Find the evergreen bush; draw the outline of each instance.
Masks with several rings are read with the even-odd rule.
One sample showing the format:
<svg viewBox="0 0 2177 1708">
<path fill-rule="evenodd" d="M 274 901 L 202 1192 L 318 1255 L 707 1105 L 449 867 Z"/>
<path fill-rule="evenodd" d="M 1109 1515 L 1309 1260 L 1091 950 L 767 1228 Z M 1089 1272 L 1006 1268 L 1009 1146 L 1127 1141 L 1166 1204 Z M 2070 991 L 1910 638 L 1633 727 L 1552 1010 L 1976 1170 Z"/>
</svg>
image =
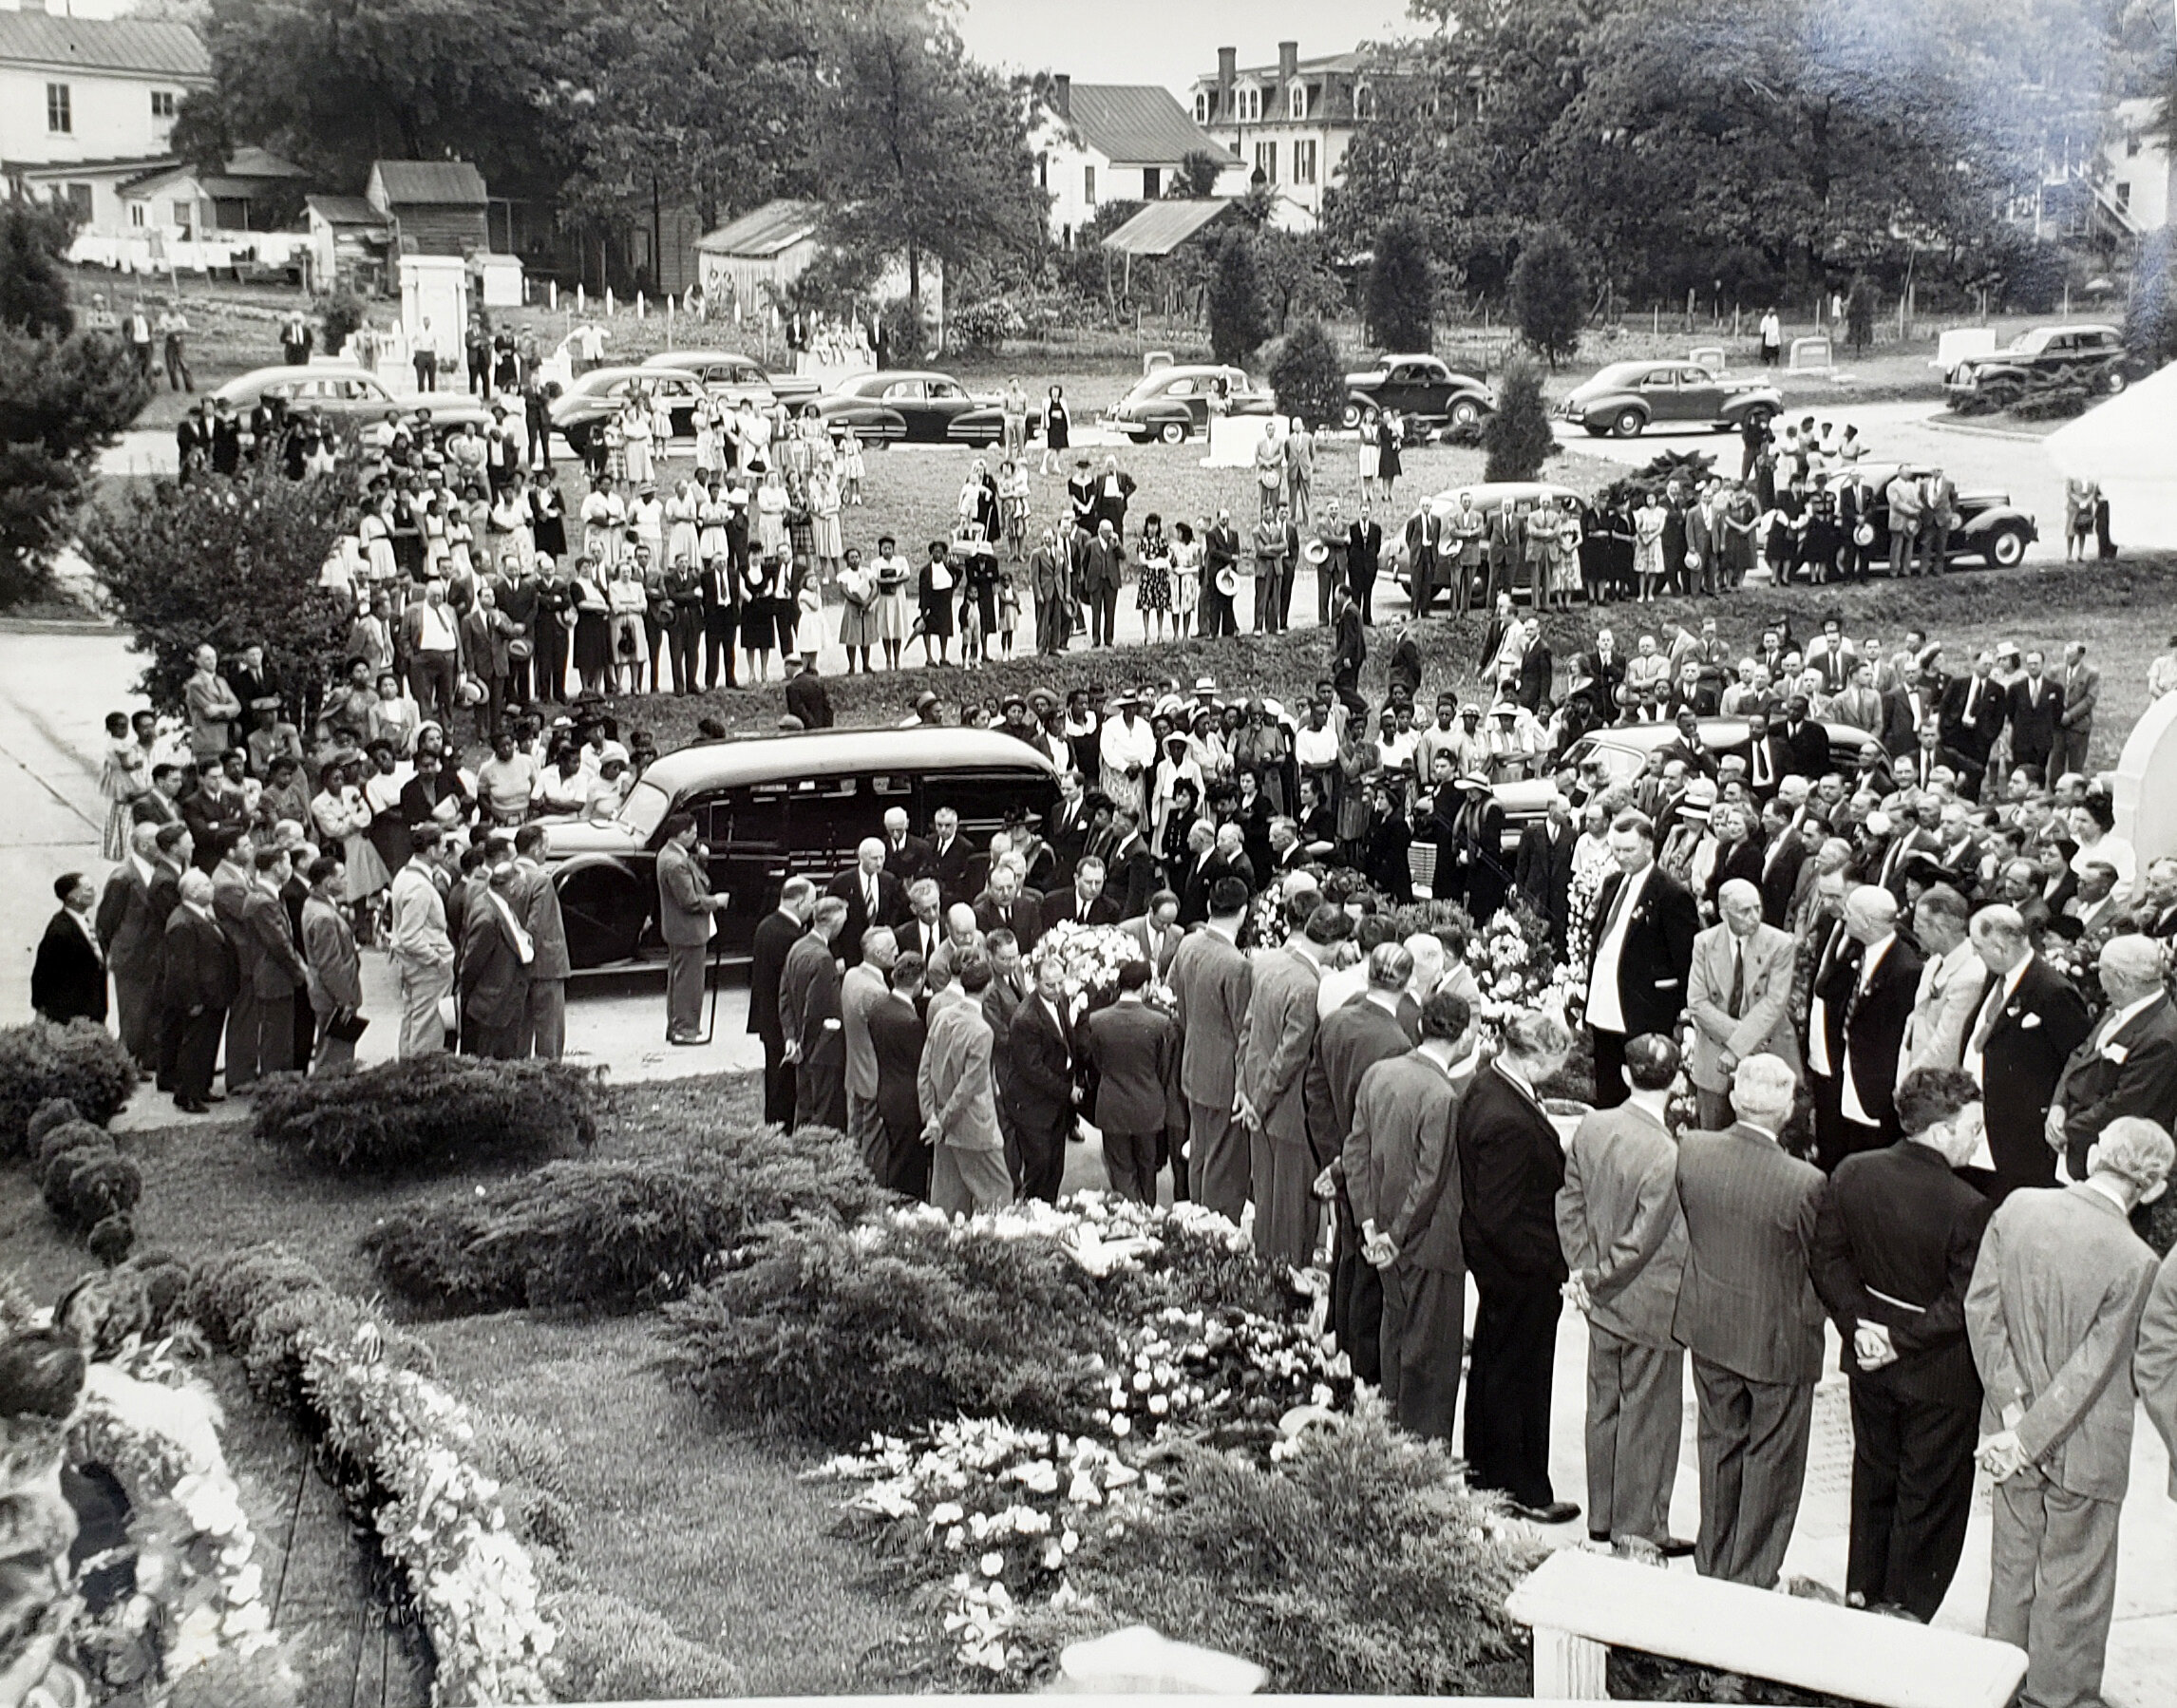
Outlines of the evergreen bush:
<svg viewBox="0 0 2177 1708">
<path fill-rule="evenodd" d="M 1216 253 L 1206 303 L 1210 340 L 1215 360 L 1226 365 L 1244 365 L 1269 334 L 1270 325 L 1262 290 L 1256 238 L 1250 231 L 1228 230 Z"/>
<path fill-rule="evenodd" d="M 1531 361 L 1517 360 L 1507 368 L 1498 389 L 1498 408 L 1483 425 L 1482 440 L 1486 455 L 1485 479 L 1490 483 L 1534 481 L 1540 474 L 1544 461 L 1556 446 L 1540 372 Z"/>
<path fill-rule="evenodd" d="M 1268 373 L 1279 414 L 1301 417 L 1312 429 L 1340 423 L 1347 397 L 1345 366 L 1335 339 L 1318 317 L 1303 321 L 1285 339 Z"/>
<path fill-rule="evenodd" d="M 65 1097 L 52 1097 L 40 1104 L 30 1117 L 26 1128 L 26 1137 L 32 1156 L 41 1155 L 41 1142 L 47 1133 L 61 1126 L 83 1123 L 81 1113 L 71 1099 Z"/>
<path fill-rule="evenodd" d="M 1512 313 L 1526 343 L 1545 358 L 1551 370 L 1577 351 L 1582 321 L 1586 313 L 1588 282 L 1580 253 L 1570 237 L 1559 227 L 1547 224 L 1530 233 L 1524 242 L 1509 282 Z"/>
<path fill-rule="evenodd" d="M 1435 279 L 1426 232 L 1419 221 L 1407 215 L 1388 220 L 1377 232 L 1367 281 L 1365 310 L 1371 341 L 1382 351 L 1398 353 L 1428 353 L 1432 348 Z"/>
<path fill-rule="evenodd" d="M 542 1158 L 587 1148 L 596 1142 L 595 1071 L 551 1061 L 506 1061 L 436 1053 L 326 1079 L 281 1075 L 261 1083 L 254 1102 L 253 1129 L 256 1139 L 322 1172 L 392 1178 L 469 1166 L 485 1159 Z"/>
<path fill-rule="evenodd" d="M 13 1159 L 26 1153 L 30 1120 L 47 1102 L 65 1098 L 73 1104 L 81 1118 L 102 1128 L 124 1107 L 139 1076 L 133 1062 L 113 1034 L 85 1019 L 64 1027 L 39 1019 L 28 1025 L 0 1030 L 0 1159 Z"/>
<path fill-rule="evenodd" d="M 418 1204 L 389 1217 L 363 1242 L 390 1290 L 417 1302 L 455 1312 L 575 1305 L 627 1312 L 682 1295 L 706 1278 L 719 1255 L 739 1244 L 755 1225 L 806 1215 L 836 1224 L 856 1223 L 890 1200 L 870 1177 L 856 1146 L 834 1129 L 805 1127 L 787 1136 L 770 1128 L 724 1130 L 706 1144 L 626 1158 L 566 1160 L 470 1194 Z"/>
</svg>

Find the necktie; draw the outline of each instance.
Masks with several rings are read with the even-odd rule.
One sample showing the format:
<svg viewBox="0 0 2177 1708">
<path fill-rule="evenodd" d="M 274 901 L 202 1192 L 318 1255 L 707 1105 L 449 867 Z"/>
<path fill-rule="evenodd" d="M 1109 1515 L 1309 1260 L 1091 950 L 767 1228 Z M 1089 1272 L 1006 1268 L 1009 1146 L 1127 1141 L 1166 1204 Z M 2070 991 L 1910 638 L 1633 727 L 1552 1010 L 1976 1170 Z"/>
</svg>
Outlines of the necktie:
<svg viewBox="0 0 2177 1708">
<path fill-rule="evenodd" d="M 865 915 L 870 921 L 875 922 L 879 912 L 879 886 L 877 881 L 873 876 L 865 880 Z"/>
<path fill-rule="evenodd" d="M 2005 992 L 2006 977 L 1999 975 L 1993 979 L 1988 995 L 1982 1005 L 1970 1043 L 1969 1053 L 1978 1057 L 1983 1053 L 1989 1037 L 2001 1012 Z"/>
<path fill-rule="evenodd" d="M 1732 939 L 1733 966 L 1732 981 L 1728 1005 L 1728 1013 L 1732 1019 L 1742 1018 L 1745 994 L 1744 940 L 1733 935 Z"/>
<path fill-rule="evenodd" d="M 1977 716 L 1978 703 L 1981 687 L 1981 678 L 1975 676 L 1971 685 L 1964 715 L 1968 724 L 1974 722 Z"/>
</svg>

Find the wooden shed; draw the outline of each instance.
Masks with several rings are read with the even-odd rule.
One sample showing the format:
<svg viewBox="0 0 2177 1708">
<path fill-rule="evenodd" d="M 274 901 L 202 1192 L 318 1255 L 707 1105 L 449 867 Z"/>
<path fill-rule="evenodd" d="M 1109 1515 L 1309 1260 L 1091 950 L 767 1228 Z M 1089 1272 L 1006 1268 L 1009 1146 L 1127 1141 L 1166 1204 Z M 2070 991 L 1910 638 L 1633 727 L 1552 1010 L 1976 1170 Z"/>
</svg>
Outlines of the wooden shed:
<svg viewBox="0 0 2177 1708">
<path fill-rule="evenodd" d="M 819 232 L 825 213 L 823 204 L 814 201 L 779 198 L 702 237 L 694 244 L 699 278 L 713 313 L 759 315 L 771 307 L 766 285 L 782 290 L 790 285 L 813 261 L 820 250 Z"/>
<path fill-rule="evenodd" d="M 372 165 L 364 200 L 393 227 L 399 253 L 459 256 L 489 251 L 488 199 L 484 179 L 472 163 L 459 161 L 378 161 Z"/>
</svg>

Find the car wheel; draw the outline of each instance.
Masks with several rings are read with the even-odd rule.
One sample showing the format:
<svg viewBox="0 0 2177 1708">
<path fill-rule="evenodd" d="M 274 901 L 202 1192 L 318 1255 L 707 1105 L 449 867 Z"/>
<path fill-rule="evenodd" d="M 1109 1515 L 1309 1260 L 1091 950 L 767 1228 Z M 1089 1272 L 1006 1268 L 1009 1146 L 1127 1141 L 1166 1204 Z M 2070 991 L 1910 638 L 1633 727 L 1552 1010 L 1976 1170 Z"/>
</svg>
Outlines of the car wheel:
<svg viewBox="0 0 2177 1708">
<path fill-rule="evenodd" d="M 2104 389 L 2111 395 L 2117 395 L 2125 390 L 2128 383 L 2127 377 L 2121 369 L 2112 367 L 2104 377 Z"/>
<path fill-rule="evenodd" d="M 1646 417 L 1639 409 L 1628 408 L 1619 412 L 1612 422 L 1611 431 L 1616 437 L 1628 438 L 1639 436 L 1646 424 Z"/>
<path fill-rule="evenodd" d="M 1471 399 L 1462 399 L 1454 404 L 1450 413 L 1450 424 L 1453 427 L 1463 429 L 1469 428 L 1476 425 L 1480 418 L 1480 408 Z"/>
<path fill-rule="evenodd" d="M 2028 543 L 2025 530 L 2016 526 L 2007 526 L 1997 531 L 1990 539 L 1985 553 L 1986 560 L 1991 566 L 2006 568 L 2016 567 L 2024 558 Z"/>
<path fill-rule="evenodd" d="M 1358 404 L 1349 401 L 1344 407 L 1341 412 L 1341 425 L 1348 429 L 1357 428 L 1362 419 L 1362 409 Z"/>
<path fill-rule="evenodd" d="M 556 879 L 571 963 L 577 968 L 592 968 L 635 958 L 648 911 L 648 898 L 632 874 L 615 865 L 593 865 L 561 873 Z"/>
<path fill-rule="evenodd" d="M 1159 436 L 1166 446 L 1177 446 L 1184 443 L 1188 435 L 1188 427 L 1186 423 L 1179 421 L 1171 421 L 1164 424 L 1160 430 Z"/>
</svg>

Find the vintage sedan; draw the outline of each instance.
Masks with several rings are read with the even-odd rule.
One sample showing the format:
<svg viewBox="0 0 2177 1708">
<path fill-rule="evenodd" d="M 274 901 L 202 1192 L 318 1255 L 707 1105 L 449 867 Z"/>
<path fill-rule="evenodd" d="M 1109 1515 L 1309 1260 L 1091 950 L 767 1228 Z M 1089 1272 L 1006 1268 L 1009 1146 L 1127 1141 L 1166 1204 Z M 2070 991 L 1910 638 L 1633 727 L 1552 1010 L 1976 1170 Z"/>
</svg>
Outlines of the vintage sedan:
<svg viewBox="0 0 2177 1708">
<path fill-rule="evenodd" d="M 928 834 L 932 814 L 941 806 L 954 807 L 970 845 L 983 844 L 1015 804 L 1048 817 L 1056 793 L 1056 769 L 1046 755 L 1006 733 L 959 727 L 834 731 L 696 744 L 651 764 L 613 819 L 548 819 L 549 864 L 561 903 L 572 963 L 577 971 L 627 966 L 660 953 L 656 862 L 666 818 L 683 810 L 696 817 L 712 888 L 731 901 L 718 916 L 717 950 L 722 959 L 746 959 L 757 921 L 775 905 L 784 880 L 799 874 L 822 882 L 853 864 L 858 843 L 880 832 L 885 811 L 899 807 L 917 834 Z"/>
<path fill-rule="evenodd" d="M 1945 375 L 1945 390 L 1954 407 L 1972 402 L 1994 408 L 2005 407 L 2036 390 L 2074 382 L 2110 394 L 2122 391 L 2128 383 L 2127 353 L 2120 330 L 2111 325 L 2087 324 L 2033 328 L 2005 348 L 1963 359 Z"/>
<path fill-rule="evenodd" d="M 1373 369 L 1345 375 L 1349 395 L 1343 413 L 1343 426 L 1354 427 L 1377 411 L 1391 410 L 1410 426 L 1424 428 L 1443 427 L 1465 428 L 1475 427 L 1497 408 L 1494 392 L 1486 382 L 1453 370 L 1436 356 L 1423 355 L 1383 355 Z"/>
<path fill-rule="evenodd" d="M 305 366 L 281 365 L 251 370 L 221 385 L 212 395 L 228 403 L 237 415 L 246 416 L 264 397 L 283 397 L 293 413 L 315 409 L 327 418 L 360 427 L 380 421 L 388 410 L 408 414 L 429 409 L 434 423 L 444 426 L 464 423 L 485 427 L 494 420 L 489 407 L 481 399 L 461 391 L 423 392 L 389 389 L 381 375 L 354 365 L 314 362 Z"/>
<path fill-rule="evenodd" d="M 1573 742 L 1561 765 L 1580 771 L 1593 759 L 1613 784 L 1631 784 L 1640 776 L 1654 751 L 1675 741 L 1677 732 L 1675 722 L 1601 727 Z M 1496 785 L 1492 794 L 1505 815 L 1505 846 L 1514 849 L 1524 826 L 1544 817 L 1557 786 L 1550 777 Z M 1885 793 L 1892 788 L 1887 755 L 1874 736 L 1855 726 L 1832 723 L 1822 726 L 1828 736 L 1831 766 L 1848 777 L 1858 775 L 1861 754 L 1871 750 L 1878 757 L 1877 788 Z M 1718 759 L 1732 755 L 1746 756 L 1750 746 L 1747 721 L 1737 716 L 1702 719 L 1698 730 L 1704 749 Z"/>
<path fill-rule="evenodd" d="M 1155 369 L 1139 380 L 1107 415 L 1105 424 L 1142 445 L 1160 438 L 1165 444 L 1180 445 L 1192 434 L 1207 432 L 1211 400 L 1222 392 L 1224 412 L 1233 415 L 1267 415 L 1273 411 L 1273 397 L 1238 368 L 1218 366 L 1168 365 Z"/>
<path fill-rule="evenodd" d="M 1946 541 L 1945 565 L 1977 561 L 1990 567 L 2013 567 L 2021 561 L 2029 545 L 2038 540 L 2036 519 L 2013 505 L 2007 492 L 1960 490 L 1955 503 L 1957 522 Z M 1854 476 L 1867 489 L 1869 500 L 1862 518 L 1861 548 L 1871 567 L 1886 564 L 1891 548 L 1886 487 L 1899 473 L 1917 481 L 1934 472 L 1930 465 L 1860 464 Z"/>
<path fill-rule="evenodd" d="M 1003 440 L 1002 399 L 974 394 L 955 378 L 937 371 L 892 370 L 854 376 L 811 405 L 835 438 L 851 427 L 863 443 L 887 444 L 905 442 L 991 446 Z"/>
<path fill-rule="evenodd" d="M 695 407 L 708 394 L 703 381 L 695 373 L 682 370 L 644 367 L 599 368 L 577 377 L 566 392 L 550 404 L 551 423 L 577 457 L 587 455 L 591 437 L 637 392 L 665 399 L 674 437 L 692 436 Z"/>
<path fill-rule="evenodd" d="M 736 407 L 746 399 L 766 409 L 782 401 L 794 408 L 816 398 L 821 389 L 815 379 L 807 376 L 770 372 L 751 356 L 724 350 L 672 350 L 647 357 L 640 366 L 647 370 L 664 369 L 694 373 L 714 396 Z"/>
<path fill-rule="evenodd" d="M 1567 395 L 1557 408 L 1558 418 L 1578 424 L 1593 436 L 1634 437 L 1654 427 L 1728 429 L 1767 425 L 1782 408 L 1781 392 L 1763 380 L 1726 378 L 1691 360 L 1612 362 Z"/>
</svg>

